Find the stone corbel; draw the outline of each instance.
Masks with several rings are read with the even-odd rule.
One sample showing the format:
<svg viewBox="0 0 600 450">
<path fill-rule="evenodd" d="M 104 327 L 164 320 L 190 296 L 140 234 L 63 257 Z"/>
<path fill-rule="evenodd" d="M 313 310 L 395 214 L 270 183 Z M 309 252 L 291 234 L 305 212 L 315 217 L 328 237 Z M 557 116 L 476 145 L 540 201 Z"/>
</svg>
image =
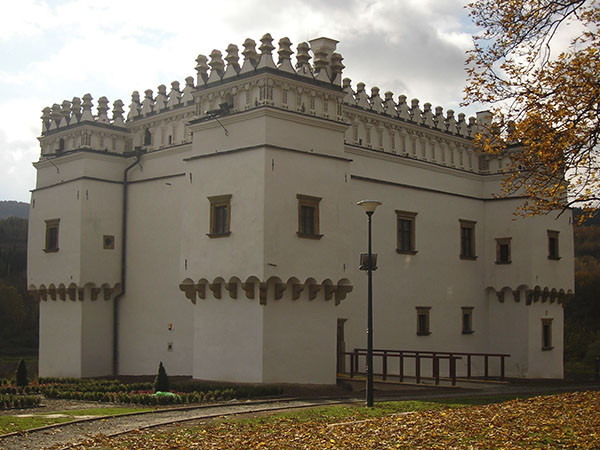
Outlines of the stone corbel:
<svg viewBox="0 0 600 450">
<path fill-rule="evenodd" d="M 215 298 L 220 299 L 221 299 L 222 295 L 222 288 L 221 290 L 222 284 L 218 282 L 216 283 L 210 283 L 208 287 L 212 291 Z"/>
<path fill-rule="evenodd" d="M 324 290 L 324 296 L 325 300 L 330 300 L 334 297 L 333 296 L 337 289 L 337 286 L 333 284 L 323 284 Z"/>
<path fill-rule="evenodd" d="M 48 288 L 48 294 L 50 298 L 50 299 L 55 301 L 57 298 L 56 293 L 56 289 L 54 285 L 55 284 L 50 284 Z"/>
<path fill-rule="evenodd" d="M 531 304 L 533 300 L 534 294 L 532 289 L 528 289 L 526 292 L 526 305 L 531 305 Z"/>
<path fill-rule="evenodd" d="M 496 293 L 496 294 L 498 298 L 499 302 L 503 303 L 504 301 L 504 291 L 502 290 L 497 292 Z"/>
<path fill-rule="evenodd" d="M 47 299 L 47 291 L 45 286 L 43 285 L 41 285 L 39 289 L 39 295 L 40 299 L 46 301 Z"/>
<path fill-rule="evenodd" d="M 287 285 L 283 283 L 275 283 L 274 286 L 274 298 L 275 300 L 279 300 L 283 297 L 283 293 L 284 293 L 287 287 Z"/>
<path fill-rule="evenodd" d="M 241 286 L 242 288 L 245 292 L 248 299 L 254 299 L 255 297 L 255 283 L 251 281 L 247 281 L 249 282 L 242 283 Z"/>
<path fill-rule="evenodd" d="M 520 302 L 520 290 L 518 289 L 512 291 L 513 297 L 515 302 Z"/>
<path fill-rule="evenodd" d="M 310 284 L 308 287 L 308 294 L 309 300 L 314 300 L 316 297 L 321 288 L 321 285 L 317 284 Z"/>
<path fill-rule="evenodd" d="M 266 282 L 260 282 L 259 285 L 259 302 L 262 306 L 267 304 L 267 298 L 268 286 Z"/>
<path fill-rule="evenodd" d="M 549 290 L 546 287 L 542 293 L 541 298 L 543 303 L 549 300 L 550 294 Z"/>
<path fill-rule="evenodd" d="M 91 293 L 91 300 L 93 301 L 97 300 L 99 293 L 100 295 L 101 288 L 93 287 L 90 289 Z"/>
<path fill-rule="evenodd" d="M 230 297 L 234 299 L 237 299 L 238 295 L 238 285 L 236 281 L 231 281 L 225 284 L 226 289 L 229 293 Z"/>
<path fill-rule="evenodd" d="M 304 289 L 304 285 L 302 284 L 292 284 L 292 300 L 296 300 L 299 299 L 301 294 Z"/>
<path fill-rule="evenodd" d="M 71 283 L 68 288 L 67 290 L 67 294 L 69 298 L 71 301 L 75 301 L 77 298 L 77 285 L 73 283 Z"/>
<path fill-rule="evenodd" d="M 66 301 L 66 290 L 65 285 L 61 283 L 57 289 L 57 292 L 56 290 L 59 299 L 64 301 L 65 299 Z"/>
<path fill-rule="evenodd" d="M 335 305 L 339 305 L 341 301 L 345 299 L 348 293 L 349 293 L 353 290 L 353 286 L 351 285 L 344 285 L 338 284 L 335 293 Z"/>
</svg>

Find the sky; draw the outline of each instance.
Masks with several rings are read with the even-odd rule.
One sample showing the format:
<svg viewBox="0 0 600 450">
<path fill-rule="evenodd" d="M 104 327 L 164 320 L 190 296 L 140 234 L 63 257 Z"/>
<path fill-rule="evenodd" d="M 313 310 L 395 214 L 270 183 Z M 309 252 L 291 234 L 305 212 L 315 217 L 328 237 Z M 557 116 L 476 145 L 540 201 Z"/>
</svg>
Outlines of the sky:
<svg viewBox="0 0 600 450">
<path fill-rule="evenodd" d="M 194 76 L 197 54 L 209 55 L 215 47 L 224 54 L 228 44 L 235 43 L 242 51 L 245 38 L 253 38 L 259 46 L 262 34 L 271 33 L 275 47 L 280 38 L 287 36 L 294 45 L 323 35 L 340 41 L 336 50 L 344 57 L 344 77 L 351 78 L 354 90 L 358 82 L 364 82 L 368 93 L 373 86 L 379 87 L 382 93 L 392 91 L 396 100 L 400 94 L 469 115 L 484 107 L 460 108 L 466 77 L 464 69 L 465 52 L 472 47 L 472 36 L 476 31 L 465 8 L 466 0 L 223 0 L 217 1 L 183 0 L 173 3 L 156 0 L 0 0 L 3 18 L 0 36 L 0 200 L 30 201 L 30 189 L 35 188 L 35 169 L 31 164 L 39 159 L 39 137 L 41 133 L 41 111 L 44 107 L 90 93 L 95 107 L 99 97 L 106 96 L 111 103 L 119 98 L 128 106 L 132 91 L 145 91 L 178 79 L 183 87 L 186 76 Z"/>
</svg>

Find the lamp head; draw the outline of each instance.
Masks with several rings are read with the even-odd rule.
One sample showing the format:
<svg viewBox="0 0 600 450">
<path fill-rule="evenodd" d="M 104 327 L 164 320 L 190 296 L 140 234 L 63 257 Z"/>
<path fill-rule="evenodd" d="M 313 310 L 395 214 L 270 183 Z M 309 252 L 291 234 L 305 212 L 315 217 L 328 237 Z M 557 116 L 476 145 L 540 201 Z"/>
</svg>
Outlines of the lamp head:
<svg viewBox="0 0 600 450">
<path fill-rule="evenodd" d="M 381 202 L 372 200 L 364 200 L 357 202 L 357 205 L 361 206 L 367 214 L 373 214 L 378 206 L 382 204 Z"/>
</svg>

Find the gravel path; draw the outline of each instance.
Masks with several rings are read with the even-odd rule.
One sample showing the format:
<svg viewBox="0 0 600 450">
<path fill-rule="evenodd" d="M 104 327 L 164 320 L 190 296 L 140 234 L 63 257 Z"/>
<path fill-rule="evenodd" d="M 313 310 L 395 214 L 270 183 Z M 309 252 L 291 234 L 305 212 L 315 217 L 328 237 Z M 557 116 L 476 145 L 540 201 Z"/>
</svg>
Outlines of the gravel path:
<svg viewBox="0 0 600 450">
<path fill-rule="evenodd" d="M 50 448 L 57 449 L 67 448 L 72 444 L 78 443 L 89 437 L 101 434 L 109 436 L 126 432 L 141 428 L 156 426 L 181 421 L 212 418 L 226 415 L 278 410 L 292 408 L 317 406 L 335 403 L 340 401 L 318 400 L 300 400 L 238 403 L 234 404 L 222 404 L 175 411 L 161 411 L 150 414 L 129 415 L 84 422 L 68 425 L 63 424 L 59 426 L 41 431 L 25 433 L 0 439 L 0 446 L 2 450 L 44 449 Z"/>
</svg>

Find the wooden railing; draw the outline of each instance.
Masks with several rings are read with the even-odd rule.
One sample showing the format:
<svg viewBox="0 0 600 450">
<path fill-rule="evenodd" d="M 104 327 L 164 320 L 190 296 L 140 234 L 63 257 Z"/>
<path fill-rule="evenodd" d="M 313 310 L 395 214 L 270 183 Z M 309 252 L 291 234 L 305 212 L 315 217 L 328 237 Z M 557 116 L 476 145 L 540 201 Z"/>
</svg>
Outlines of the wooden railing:
<svg viewBox="0 0 600 450">
<path fill-rule="evenodd" d="M 420 364 L 424 360 L 432 360 L 432 377 L 437 385 L 440 381 L 440 360 L 448 360 L 448 374 L 447 378 L 451 380 L 452 385 L 455 386 L 457 377 L 456 361 L 466 358 L 466 373 L 464 377 L 468 379 L 472 378 L 472 364 L 474 358 L 483 358 L 484 366 L 484 379 L 488 380 L 490 376 L 490 358 L 500 358 L 500 368 L 499 379 L 503 381 L 505 377 L 505 359 L 511 356 L 507 354 L 485 353 L 451 352 L 429 351 L 395 350 L 374 349 L 373 354 L 374 366 L 380 357 L 382 370 L 379 376 L 385 381 L 392 376 L 401 382 L 410 375 L 405 375 L 405 359 L 414 359 L 414 377 L 418 385 L 423 377 Z M 349 357 L 350 367 L 349 374 L 351 378 L 358 374 L 365 374 L 359 371 L 359 358 L 364 357 L 366 363 L 367 350 L 357 348 L 352 352 L 343 352 L 344 358 Z M 390 360 L 398 360 L 398 373 L 390 373 L 387 366 Z"/>
</svg>

